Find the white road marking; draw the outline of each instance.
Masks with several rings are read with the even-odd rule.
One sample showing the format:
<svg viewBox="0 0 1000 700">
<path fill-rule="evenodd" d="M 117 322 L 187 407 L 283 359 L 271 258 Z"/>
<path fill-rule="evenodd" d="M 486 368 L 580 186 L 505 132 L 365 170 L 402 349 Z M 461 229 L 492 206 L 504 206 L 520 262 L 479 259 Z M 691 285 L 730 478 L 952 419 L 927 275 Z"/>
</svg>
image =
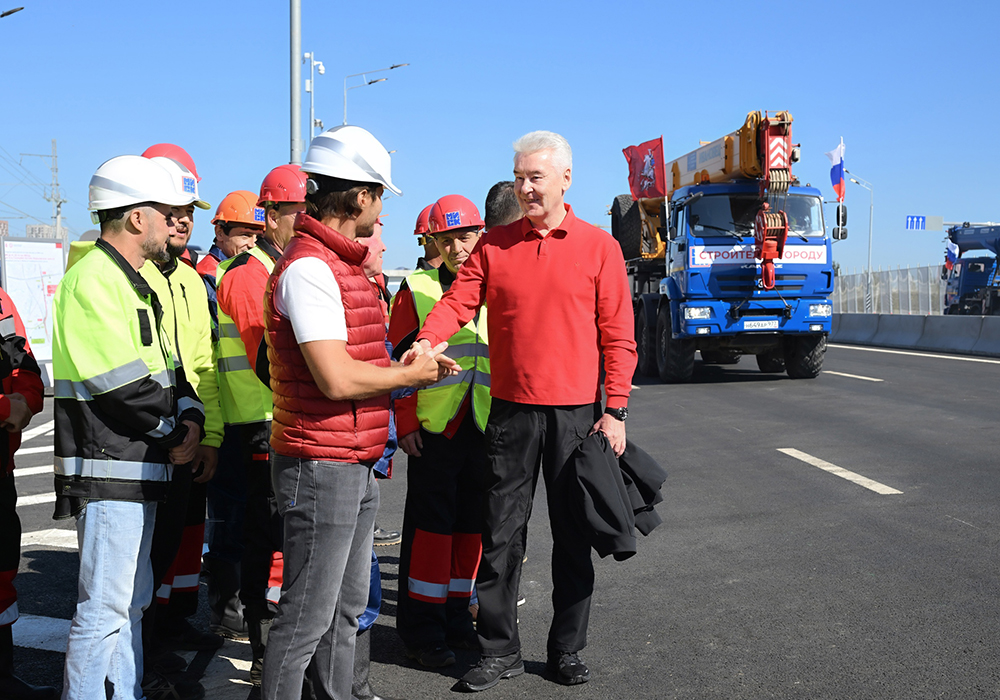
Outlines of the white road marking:
<svg viewBox="0 0 1000 700">
<path fill-rule="evenodd" d="M 57 548 L 78 549 L 77 533 L 75 529 L 49 529 L 27 533 L 22 533 L 21 542 L 22 549 L 31 546 L 40 546 Z"/>
<path fill-rule="evenodd" d="M 894 354 L 911 356 L 972 362 L 991 364 L 1000 364 L 1000 360 L 996 359 L 989 359 L 977 357 L 960 356 L 919 352 L 869 347 L 846 345 L 831 343 L 828 347 Z"/>
<path fill-rule="evenodd" d="M 883 379 L 869 377 L 833 371 L 828 370 L 824 370 L 823 373 L 833 375 L 856 379 L 873 382 L 883 382 Z"/>
<path fill-rule="evenodd" d="M 29 506 L 56 502 L 56 496 L 54 492 L 52 493 L 46 493 L 30 496 L 19 496 L 17 500 L 17 507 L 25 506 Z"/>
<path fill-rule="evenodd" d="M 792 448 L 778 448 L 777 451 L 838 476 L 882 495 L 902 494 L 903 492 L 880 483 L 808 454 Z"/>
<path fill-rule="evenodd" d="M 954 520 L 967 526 L 971 527 L 975 529 L 982 529 L 972 524 L 949 515 L 947 515 L 944 517 Z"/>
<path fill-rule="evenodd" d="M 227 640 L 224 646 L 213 657 L 199 680 L 205 689 L 207 697 L 217 700 L 244 699 L 250 689 L 249 674 L 251 663 L 251 649 L 249 643 L 238 643 Z M 72 620 L 22 614 L 12 628 L 14 644 L 20 647 L 65 653 Z M 190 663 L 196 657 L 196 652 L 181 652 L 182 656 Z"/>
<path fill-rule="evenodd" d="M 40 435 L 43 435 L 54 428 L 54 421 L 49 421 L 49 422 L 23 432 L 22 435 L 22 443 L 32 439 Z"/>
<path fill-rule="evenodd" d="M 25 455 L 49 453 L 54 453 L 54 446 L 50 445 L 48 446 L 26 448 L 19 448 L 15 455 Z"/>
<path fill-rule="evenodd" d="M 53 474 L 53 466 L 41 466 L 39 467 L 16 467 L 14 470 L 15 477 L 20 477 L 37 475 L 42 474 Z"/>
<path fill-rule="evenodd" d="M 15 646 L 65 653 L 71 624 L 71 620 L 60 619 L 34 615 L 20 614 L 18 621 L 12 626 L 13 638 Z"/>
</svg>

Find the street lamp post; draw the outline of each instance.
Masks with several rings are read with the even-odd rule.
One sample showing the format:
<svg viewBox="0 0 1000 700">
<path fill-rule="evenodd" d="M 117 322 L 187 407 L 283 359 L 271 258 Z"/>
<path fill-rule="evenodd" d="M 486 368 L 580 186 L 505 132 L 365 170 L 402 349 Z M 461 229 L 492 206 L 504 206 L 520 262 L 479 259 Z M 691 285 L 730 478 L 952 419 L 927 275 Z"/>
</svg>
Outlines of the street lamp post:
<svg viewBox="0 0 1000 700">
<path fill-rule="evenodd" d="M 344 80 L 343 103 L 344 109 L 343 124 L 347 125 L 347 96 L 348 90 L 353 89 L 380 82 L 384 82 L 388 78 L 381 78 L 369 80 L 366 75 L 391 70 L 409 65 L 407 62 L 402 64 L 395 64 L 389 67 L 361 73 L 345 76 Z M 348 79 L 361 76 L 363 80 L 362 84 L 348 87 Z"/>
<path fill-rule="evenodd" d="M 311 142 L 315 135 L 314 130 L 318 126 L 321 130 L 323 126 L 322 121 L 315 118 L 314 106 L 315 84 L 315 71 L 321 75 L 325 74 L 325 67 L 321 61 L 317 61 L 313 52 L 308 52 L 303 54 L 303 63 L 309 62 L 310 68 L 310 77 L 306 82 L 306 90 L 310 95 L 310 105 L 309 118 L 310 124 L 309 133 Z"/>
<path fill-rule="evenodd" d="M 873 213 L 873 185 L 864 179 L 854 175 L 845 169 L 845 172 L 851 175 L 850 181 L 868 190 L 870 194 L 870 208 L 869 231 L 867 276 L 867 285 L 865 301 L 865 313 L 873 313 L 872 260 Z"/>
</svg>

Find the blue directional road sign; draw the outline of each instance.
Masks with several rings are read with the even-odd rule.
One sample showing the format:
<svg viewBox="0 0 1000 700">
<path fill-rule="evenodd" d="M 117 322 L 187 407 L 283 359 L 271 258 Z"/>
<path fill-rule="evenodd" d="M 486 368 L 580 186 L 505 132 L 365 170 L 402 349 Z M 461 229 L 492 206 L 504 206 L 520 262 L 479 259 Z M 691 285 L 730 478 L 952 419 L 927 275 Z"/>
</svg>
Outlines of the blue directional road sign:
<svg viewBox="0 0 1000 700">
<path fill-rule="evenodd" d="M 906 217 L 906 230 L 926 230 L 926 216 L 916 216 L 912 215 Z"/>
</svg>

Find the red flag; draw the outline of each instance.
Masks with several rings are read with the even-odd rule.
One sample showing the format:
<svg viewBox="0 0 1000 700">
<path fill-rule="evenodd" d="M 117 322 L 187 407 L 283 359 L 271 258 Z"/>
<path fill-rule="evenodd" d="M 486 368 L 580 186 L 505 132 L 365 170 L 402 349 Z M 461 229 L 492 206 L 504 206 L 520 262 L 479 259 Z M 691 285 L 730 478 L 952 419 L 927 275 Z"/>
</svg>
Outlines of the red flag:
<svg viewBox="0 0 1000 700">
<path fill-rule="evenodd" d="M 634 199 L 663 197 L 667 196 L 667 191 L 663 153 L 662 136 L 657 139 L 651 140 L 636 146 L 630 146 L 622 150 L 629 164 L 629 184 L 631 193 Z"/>
</svg>

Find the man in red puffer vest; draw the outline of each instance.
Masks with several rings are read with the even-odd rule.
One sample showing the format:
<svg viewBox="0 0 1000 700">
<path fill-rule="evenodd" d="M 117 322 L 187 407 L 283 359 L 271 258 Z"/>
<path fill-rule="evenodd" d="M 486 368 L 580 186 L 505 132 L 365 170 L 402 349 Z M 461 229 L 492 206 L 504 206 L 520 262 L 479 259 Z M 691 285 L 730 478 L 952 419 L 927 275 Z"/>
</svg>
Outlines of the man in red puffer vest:
<svg viewBox="0 0 1000 700">
<path fill-rule="evenodd" d="M 402 194 L 391 182 L 389 153 L 371 134 L 357 126 L 339 126 L 314 138 L 301 170 L 307 174 L 307 214 L 297 215 L 295 236 L 286 247 L 266 286 L 264 312 L 273 403 L 271 443 L 275 453 L 272 477 L 277 506 L 283 518 L 284 581 L 278 611 L 269 634 L 263 669 L 263 696 L 273 700 L 300 699 L 306 668 L 318 697 L 350 698 L 358 620 L 368 601 L 374 520 L 379 498 L 372 467 L 383 453 L 389 431 L 389 393 L 398 388 L 427 386 L 455 371 L 456 365 L 442 355 L 446 342 L 424 353 L 409 352 L 400 364 L 391 362 L 385 344 L 385 324 L 378 298 L 362 267 L 368 249 L 354 239 L 372 236 L 382 205 L 383 188 Z"/>
</svg>

